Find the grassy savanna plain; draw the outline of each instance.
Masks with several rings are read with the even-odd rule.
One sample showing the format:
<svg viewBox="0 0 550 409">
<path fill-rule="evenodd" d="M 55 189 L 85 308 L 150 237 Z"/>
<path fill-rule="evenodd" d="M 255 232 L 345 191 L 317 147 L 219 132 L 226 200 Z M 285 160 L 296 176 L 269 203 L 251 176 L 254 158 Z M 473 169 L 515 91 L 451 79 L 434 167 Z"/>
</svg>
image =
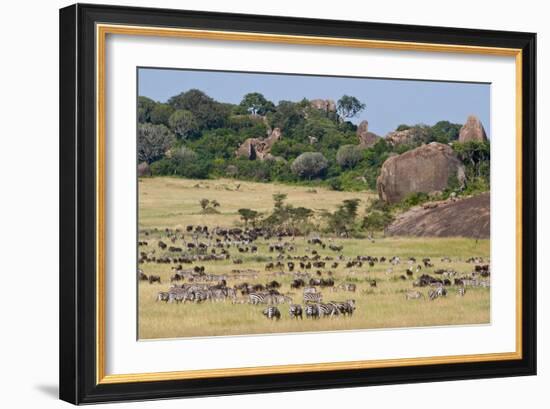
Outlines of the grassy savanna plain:
<svg viewBox="0 0 550 409">
<path fill-rule="evenodd" d="M 325 270 L 332 270 L 335 283 L 354 283 L 358 287 L 354 293 L 326 288 L 322 290 L 324 301 L 343 301 L 354 298 L 357 307 L 352 317 L 341 317 L 295 320 L 288 316 L 288 304 L 278 305 L 283 317 L 278 321 L 270 321 L 261 314 L 266 305 L 233 304 L 232 301 L 176 304 L 156 302 L 157 292 L 169 290 L 173 264 L 144 263 L 139 266 L 147 275 L 153 274 L 161 276 L 161 283 L 139 282 L 138 305 L 138 338 L 143 339 L 320 331 L 472 324 L 490 323 L 490 288 L 468 288 L 464 297 L 457 296 L 457 287 L 450 286 L 448 296 L 428 301 L 428 288 L 414 288 L 424 294 L 424 299 L 405 300 L 406 290 L 413 289 L 412 282 L 422 273 L 433 275 L 434 270 L 441 268 L 458 272 L 458 276 L 472 273 L 474 265 L 465 261 L 471 257 L 480 257 L 489 262 L 490 241 L 464 238 L 422 238 L 377 236 L 375 240 L 331 238 L 332 242 L 343 246 L 342 255 L 346 258 L 354 258 L 358 255 L 380 257 L 400 256 L 401 263 L 393 267 L 388 261 L 369 267 L 367 263 L 360 267 L 346 268 L 341 260 L 337 269 L 330 268 L 330 261 Z M 199 180 L 168 178 L 144 178 L 139 180 L 139 240 L 147 241 L 147 246 L 140 246 L 138 251 L 155 252 L 156 256 L 173 255 L 158 248 L 158 240 L 168 242 L 163 229 L 180 229 L 190 240 L 190 235 L 184 231 L 187 225 L 206 225 L 210 228 L 241 226 L 237 209 L 245 207 L 267 213 L 273 208 L 272 194 L 287 193 L 286 203 L 309 208 L 319 212 L 323 210 L 333 211 L 344 199 L 359 198 L 363 207 L 374 192 L 339 192 L 316 188 L 246 182 L 229 179 Z M 279 291 L 292 297 L 294 303 L 302 304 L 302 290 L 290 289 L 293 273 L 278 275 L 265 270 L 266 263 L 277 254 L 268 252 L 268 245 L 277 241 L 260 239 L 253 243 L 258 246 L 258 253 L 239 253 L 235 247 L 231 249 L 232 258 L 224 261 L 194 262 L 205 267 L 207 273 L 227 276 L 227 286 L 244 282 L 264 284 L 275 279 L 283 285 Z M 308 254 L 307 249 L 316 249 L 322 257 L 329 256 L 336 258 L 340 253 L 307 244 L 307 237 L 297 237 L 292 241 L 297 250 L 289 254 L 293 256 Z M 430 258 L 435 266 L 423 269 L 406 280 L 400 278 L 410 266 L 407 261 L 409 257 L 415 257 L 417 261 L 412 267 L 416 267 L 425 256 Z M 204 215 L 198 202 L 204 198 L 220 202 L 219 213 Z M 257 278 L 233 278 L 232 269 L 250 269 L 259 271 Z M 235 266 L 233 258 L 241 258 L 243 263 Z M 377 281 L 377 287 L 371 287 L 369 283 L 373 279 Z M 173 246 L 184 247 L 179 239 Z M 447 256 L 451 261 L 440 261 Z M 315 276 L 315 268 L 310 273 Z M 287 237 L 283 241 L 293 240 Z"/>
</svg>

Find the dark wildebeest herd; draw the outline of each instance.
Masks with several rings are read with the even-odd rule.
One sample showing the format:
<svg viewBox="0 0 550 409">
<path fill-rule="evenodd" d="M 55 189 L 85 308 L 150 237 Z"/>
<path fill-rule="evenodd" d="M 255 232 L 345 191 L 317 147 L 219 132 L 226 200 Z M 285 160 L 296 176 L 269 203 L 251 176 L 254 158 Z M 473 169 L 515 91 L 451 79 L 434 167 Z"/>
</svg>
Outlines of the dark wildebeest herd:
<svg viewBox="0 0 550 409">
<path fill-rule="evenodd" d="M 269 320 L 279 320 L 285 314 L 292 319 L 318 319 L 324 317 L 351 317 L 357 306 L 354 297 L 348 296 L 341 300 L 332 300 L 332 296 L 341 293 L 352 295 L 357 291 L 357 285 L 349 280 L 337 281 L 334 271 L 340 267 L 350 271 L 364 267 L 382 267 L 393 280 L 410 281 L 411 287 L 405 291 L 405 300 L 434 299 L 447 296 L 452 287 L 458 296 L 465 296 L 467 287 L 488 287 L 490 283 L 490 268 L 482 258 L 471 258 L 465 261 L 475 266 L 469 274 L 460 274 L 448 268 L 435 268 L 434 263 L 429 257 L 417 261 L 413 256 L 402 260 L 398 255 L 390 258 L 365 255 L 343 256 L 344 245 L 335 243 L 332 238 L 310 237 L 298 237 L 287 231 L 275 231 L 259 228 L 217 228 L 210 229 L 206 226 L 188 226 L 185 230 L 173 229 L 141 231 L 143 240 L 139 242 L 139 264 L 151 263 L 171 265 L 169 288 L 156 294 L 156 301 L 177 304 L 213 302 L 230 302 L 234 304 L 263 305 L 262 314 Z M 240 267 L 245 257 L 254 255 L 265 262 L 263 276 L 272 276 L 269 281 L 259 281 L 260 270 Z M 208 271 L 204 264 L 217 261 L 234 263 L 235 267 L 229 273 L 219 274 Z M 138 279 L 143 282 L 163 284 L 159 275 L 147 274 L 139 268 Z M 284 293 L 280 279 L 286 277 L 290 283 L 290 291 Z M 305 254 L 298 254 L 297 240 L 303 240 L 305 244 Z M 366 282 L 372 290 L 378 286 L 376 279 L 367 278 Z M 259 257 L 260 238 L 268 255 Z M 442 264 L 451 262 L 450 258 L 445 257 L 440 260 Z M 395 273 L 394 269 L 405 270 L 403 274 Z M 433 269 L 432 274 L 425 273 L 426 269 Z M 281 309 L 286 304 L 286 311 L 282 314 Z M 424 286 L 427 290 L 427 298 L 423 291 Z"/>
</svg>

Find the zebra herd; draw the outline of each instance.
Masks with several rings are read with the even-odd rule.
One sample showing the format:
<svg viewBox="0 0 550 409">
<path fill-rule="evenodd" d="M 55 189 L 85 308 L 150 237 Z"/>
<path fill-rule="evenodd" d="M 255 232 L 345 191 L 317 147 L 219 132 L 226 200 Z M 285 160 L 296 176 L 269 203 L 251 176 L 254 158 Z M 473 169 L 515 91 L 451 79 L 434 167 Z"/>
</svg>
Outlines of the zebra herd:
<svg viewBox="0 0 550 409">
<path fill-rule="evenodd" d="M 215 285 L 203 284 L 174 284 L 166 291 L 159 291 L 156 296 L 156 302 L 177 303 L 183 303 L 190 302 L 198 304 L 208 301 L 213 302 L 225 301 L 231 298 L 233 305 L 245 302 L 250 305 L 269 305 L 261 313 L 268 318 L 278 320 L 282 318 L 278 305 L 283 304 L 289 304 L 288 313 L 290 318 L 303 319 L 304 313 L 307 318 L 315 319 L 323 317 L 352 316 L 356 306 L 356 301 L 351 299 L 344 301 L 331 301 L 323 304 L 323 295 L 314 287 L 304 287 L 303 292 L 303 298 L 304 306 L 293 303 L 293 298 L 287 295 L 281 294 L 276 290 L 261 292 L 251 292 L 247 294 L 247 298 L 239 300 L 236 288 L 227 286 L 225 280 Z"/>
<path fill-rule="evenodd" d="M 303 319 L 303 314 L 305 314 L 306 318 L 314 319 L 318 319 L 322 317 L 351 316 L 356 308 L 355 300 L 348 300 L 344 302 L 338 302 L 332 301 L 328 303 L 308 303 L 303 307 L 299 304 L 291 304 L 289 307 L 289 316 L 293 319 Z M 273 305 L 271 305 L 263 310 L 262 314 L 269 319 L 273 320 L 273 319 L 277 320 L 281 319 L 281 313 L 278 307 Z"/>
</svg>

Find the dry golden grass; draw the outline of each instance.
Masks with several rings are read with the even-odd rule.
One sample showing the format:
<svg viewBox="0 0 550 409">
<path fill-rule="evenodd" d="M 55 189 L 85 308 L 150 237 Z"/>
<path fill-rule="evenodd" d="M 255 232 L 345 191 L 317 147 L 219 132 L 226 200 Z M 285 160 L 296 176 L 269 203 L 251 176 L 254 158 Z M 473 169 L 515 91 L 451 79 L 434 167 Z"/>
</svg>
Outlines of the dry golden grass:
<svg viewBox="0 0 550 409">
<path fill-rule="evenodd" d="M 488 323 L 490 319 L 490 290 L 485 288 L 468 289 L 464 297 L 456 296 L 456 287 L 449 287 L 449 296 L 432 301 L 427 300 L 427 288 L 418 289 L 426 295 L 420 300 L 405 300 L 405 291 L 412 288 L 412 279 L 400 280 L 408 266 L 406 258 L 415 256 L 418 262 L 424 257 L 430 257 L 435 264 L 433 268 L 422 269 L 422 273 L 432 274 L 436 268 L 449 268 L 461 273 L 470 273 L 474 265 L 464 262 L 469 257 L 478 256 L 488 260 L 490 247 L 488 239 L 478 241 L 462 238 L 378 238 L 373 243 L 365 239 L 333 239 L 344 246 L 343 256 L 369 255 L 379 257 L 401 256 L 402 262 L 389 273 L 390 263 L 377 263 L 374 267 L 344 268 L 341 262 L 337 269 L 331 269 L 336 283 L 353 282 L 358 286 L 355 293 L 323 289 L 324 300 L 345 300 L 351 298 L 357 301 L 357 309 L 352 317 L 325 318 L 318 320 L 291 320 L 288 315 L 288 304 L 279 305 L 283 318 L 277 322 L 268 321 L 260 312 L 266 307 L 227 302 L 194 304 L 168 304 L 155 301 L 156 294 L 169 288 L 172 265 L 151 263 L 140 265 L 146 274 L 161 275 L 162 284 L 139 283 L 139 339 L 313 331 L 342 330 Z M 272 208 L 272 193 L 288 193 L 288 203 L 309 208 L 333 210 L 344 199 L 357 197 L 365 200 L 373 193 L 336 192 L 317 189 L 317 193 L 308 192 L 307 188 L 226 180 L 204 181 L 164 178 L 140 180 L 140 229 L 160 229 L 140 238 L 148 241 L 148 246 L 141 246 L 140 251 L 155 251 L 157 255 L 162 254 L 157 244 L 164 228 L 182 228 L 189 224 L 216 226 L 230 226 L 238 223 L 237 208 L 246 207 L 267 212 Z M 232 268 L 260 270 L 258 279 L 247 281 L 262 283 L 277 279 L 282 285 L 281 292 L 292 293 L 293 301 L 301 304 L 302 290 L 291 290 L 292 274 L 274 276 L 264 270 L 267 257 L 272 256 L 267 249 L 268 241 L 258 240 L 258 254 L 232 252 L 243 259 L 243 264 L 235 265 L 230 260 L 196 263 L 205 266 L 208 273 L 231 275 Z M 202 198 L 215 199 L 221 203 L 220 214 L 202 215 L 198 201 Z M 296 238 L 294 243 L 297 249 L 292 255 L 304 255 L 308 246 L 304 238 Z M 322 250 L 316 247 L 322 256 L 337 256 L 330 249 Z M 372 289 L 367 281 L 377 279 L 377 287 Z M 228 279 L 228 286 L 243 281 Z M 451 257 L 451 263 L 441 261 L 441 257 Z"/>
</svg>

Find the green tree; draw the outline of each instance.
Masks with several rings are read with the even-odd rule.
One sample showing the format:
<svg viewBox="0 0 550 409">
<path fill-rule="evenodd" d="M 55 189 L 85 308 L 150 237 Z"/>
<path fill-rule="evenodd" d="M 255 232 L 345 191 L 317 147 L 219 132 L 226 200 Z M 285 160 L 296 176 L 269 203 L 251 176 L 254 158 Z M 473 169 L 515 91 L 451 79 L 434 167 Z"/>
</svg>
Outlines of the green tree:
<svg viewBox="0 0 550 409">
<path fill-rule="evenodd" d="M 170 130 L 164 125 L 155 125 L 148 123 L 138 125 L 137 145 L 138 159 L 141 162 L 146 162 L 150 164 L 155 161 L 161 159 L 165 154 L 167 150 L 171 147 L 175 140 L 174 136 Z"/>
<path fill-rule="evenodd" d="M 139 96 L 138 99 L 137 110 L 138 122 L 143 123 L 150 122 L 151 113 L 157 103 L 151 99 L 147 97 L 143 96 Z"/>
<path fill-rule="evenodd" d="M 154 124 L 162 124 L 169 127 L 169 119 L 172 114 L 174 110 L 169 104 L 161 103 L 157 103 L 150 113 L 150 122 Z"/>
<path fill-rule="evenodd" d="M 245 109 L 250 113 L 254 115 L 264 115 L 274 110 L 275 106 L 272 102 L 267 100 L 262 94 L 257 92 L 252 92 L 254 93 L 249 93 L 244 96 L 240 104 L 241 107 Z"/>
<path fill-rule="evenodd" d="M 306 152 L 297 157 L 291 164 L 291 169 L 293 173 L 301 177 L 310 179 L 318 176 L 322 176 L 328 167 L 328 162 L 326 158 L 319 152 Z"/>
<path fill-rule="evenodd" d="M 230 112 L 229 106 L 219 103 L 198 89 L 191 89 L 170 98 L 168 102 L 175 110 L 186 110 L 191 112 L 196 119 L 199 129 L 212 129 L 222 127 L 226 122 Z"/>
<path fill-rule="evenodd" d="M 182 140 L 185 140 L 192 137 L 198 133 L 199 127 L 197 122 L 194 116 L 191 111 L 185 110 L 177 110 L 173 112 L 169 118 L 169 123 L 170 127 L 178 138 Z"/>
<path fill-rule="evenodd" d="M 328 228 L 333 232 L 340 235 L 344 233 L 347 237 L 352 231 L 356 230 L 356 221 L 358 213 L 358 207 L 361 199 L 346 199 L 342 203 L 334 213 L 327 213 L 326 216 L 328 219 Z"/>
<path fill-rule="evenodd" d="M 337 111 L 341 118 L 351 118 L 355 116 L 366 108 L 366 104 L 360 102 L 356 97 L 345 95 L 338 100 L 337 105 Z"/>
<path fill-rule="evenodd" d="M 244 222 L 246 227 L 247 226 L 250 221 L 254 226 L 257 219 L 260 215 L 261 214 L 257 211 L 250 209 L 246 208 L 242 208 L 237 210 L 241 218 Z"/>
<path fill-rule="evenodd" d="M 363 221 L 363 228 L 370 231 L 378 231 L 383 230 L 392 223 L 393 219 L 394 219 L 391 213 L 377 210 L 373 210 L 366 215 Z"/>
<path fill-rule="evenodd" d="M 268 117 L 272 126 L 280 128 L 285 134 L 291 133 L 295 127 L 302 123 L 305 117 L 304 112 L 304 106 L 300 103 L 295 103 L 291 101 L 280 101 L 275 111 Z"/>
<path fill-rule="evenodd" d="M 336 155 L 336 159 L 338 163 L 342 168 L 346 168 L 350 169 L 355 167 L 363 158 L 363 150 L 356 145 L 342 145 L 338 150 Z"/>
<path fill-rule="evenodd" d="M 443 143 L 448 143 L 452 141 L 456 141 L 458 139 L 460 130 L 462 125 L 452 123 L 448 121 L 438 121 L 435 125 L 431 127 L 431 139 L 438 142 Z"/>
</svg>

